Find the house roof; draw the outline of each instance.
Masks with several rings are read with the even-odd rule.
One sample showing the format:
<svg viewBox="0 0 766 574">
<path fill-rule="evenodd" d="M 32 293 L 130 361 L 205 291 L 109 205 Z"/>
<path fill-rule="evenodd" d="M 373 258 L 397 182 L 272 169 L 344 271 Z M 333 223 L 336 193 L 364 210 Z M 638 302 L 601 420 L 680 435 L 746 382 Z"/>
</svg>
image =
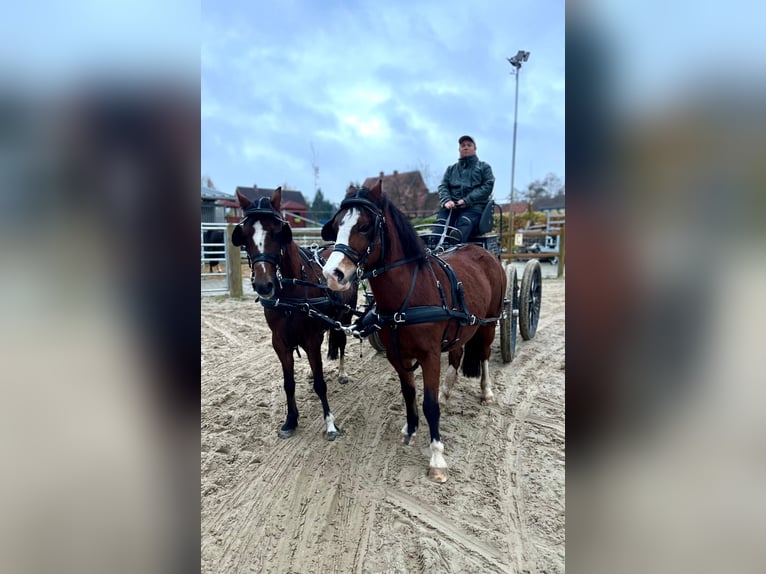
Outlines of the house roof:
<svg viewBox="0 0 766 574">
<path fill-rule="evenodd" d="M 272 189 L 255 187 L 245 187 L 239 186 L 235 189 L 252 201 L 258 200 L 262 197 L 272 198 L 271 197 L 276 189 Z M 282 207 L 284 208 L 286 202 L 294 202 L 304 208 L 308 208 L 308 204 L 300 191 L 290 190 L 282 190 Z"/>
<path fill-rule="evenodd" d="M 236 199 L 234 195 L 210 188 L 205 186 L 201 186 L 201 198 L 204 199 L 211 200 Z"/>
<path fill-rule="evenodd" d="M 533 210 L 536 211 L 561 210 L 565 208 L 565 195 L 559 195 L 552 198 L 542 198 L 538 200 L 533 203 Z"/>
<path fill-rule="evenodd" d="M 286 201 L 281 201 L 281 209 L 289 211 L 298 211 L 306 209 L 306 205 L 295 201 L 290 200 Z"/>
<path fill-rule="evenodd" d="M 405 211 L 437 211 L 439 207 L 438 193 L 430 193 L 419 170 L 398 173 L 395 169 L 392 174 L 387 175 L 382 172 L 377 176 L 366 178 L 363 183 L 363 187 L 372 188 L 378 180 L 382 180 L 382 188 L 384 193 L 401 209 Z"/>
<path fill-rule="evenodd" d="M 528 208 L 528 204 L 525 202 L 514 202 L 513 206 L 513 210 L 514 214 L 522 214 L 527 212 Z M 501 208 L 502 213 L 509 213 L 510 209 L 510 203 L 502 203 L 504 204 L 499 204 Z"/>
<path fill-rule="evenodd" d="M 383 171 L 377 176 L 366 178 L 362 187 L 370 188 L 374 186 L 380 178 L 382 181 L 382 187 L 384 192 L 388 189 L 398 187 L 410 187 L 414 189 L 425 189 L 426 193 L 428 191 L 420 171 L 400 172 L 396 170 L 391 174 L 386 176 Z"/>
</svg>

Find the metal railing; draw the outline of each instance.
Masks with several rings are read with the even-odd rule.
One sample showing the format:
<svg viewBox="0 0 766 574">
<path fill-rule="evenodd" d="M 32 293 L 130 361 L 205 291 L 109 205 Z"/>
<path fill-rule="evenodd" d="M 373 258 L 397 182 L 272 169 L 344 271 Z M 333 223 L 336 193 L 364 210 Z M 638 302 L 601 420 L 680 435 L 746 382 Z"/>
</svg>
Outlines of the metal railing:
<svg viewBox="0 0 766 574">
<path fill-rule="evenodd" d="M 227 225 L 223 223 L 201 223 L 200 238 L 201 273 L 201 293 L 226 293 L 230 292 L 229 275 L 227 260 L 229 248 Z M 220 242 L 210 238 L 210 231 L 221 231 Z"/>
</svg>

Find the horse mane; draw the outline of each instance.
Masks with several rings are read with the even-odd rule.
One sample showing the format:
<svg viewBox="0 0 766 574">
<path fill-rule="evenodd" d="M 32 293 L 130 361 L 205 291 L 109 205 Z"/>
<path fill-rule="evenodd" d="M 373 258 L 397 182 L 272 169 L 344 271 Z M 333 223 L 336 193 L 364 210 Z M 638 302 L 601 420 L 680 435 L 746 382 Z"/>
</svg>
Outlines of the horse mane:
<svg viewBox="0 0 766 574">
<path fill-rule="evenodd" d="M 422 266 L 427 260 L 425 244 L 405 215 L 396 207 L 386 195 L 381 195 L 380 203 L 381 210 L 385 213 L 393 228 L 397 231 L 404 254 L 404 258 L 411 258 L 417 261 L 418 266 Z M 390 237 L 386 233 L 385 240 L 385 250 L 390 253 Z"/>
</svg>

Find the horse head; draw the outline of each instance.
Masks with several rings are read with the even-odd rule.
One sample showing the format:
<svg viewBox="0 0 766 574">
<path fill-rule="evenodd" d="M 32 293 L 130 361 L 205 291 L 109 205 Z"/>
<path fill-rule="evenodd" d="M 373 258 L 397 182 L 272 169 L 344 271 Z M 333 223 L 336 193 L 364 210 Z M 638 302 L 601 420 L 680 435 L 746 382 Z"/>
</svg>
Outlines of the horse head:
<svg viewBox="0 0 766 574">
<path fill-rule="evenodd" d="M 281 186 L 275 190 L 270 199 L 265 197 L 252 201 L 237 190 L 237 197 L 240 205 L 244 212 L 245 218 L 233 229 L 232 242 L 235 246 L 244 246 L 249 258 L 251 270 L 251 281 L 254 289 L 259 296 L 265 299 L 272 299 L 278 290 L 281 273 L 280 266 L 285 246 L 292 241 L 292 232 L 288 223 L 282 218 L 280 210 L 281 202 Z"/>
<path fill-rule="evenodd" d="M 325 224 L 322 230 L 322 238 L 327 241 L 335 241 L 335 246 L 322 271 L 328 282 L 330 288 L 337 291 L 345 291 L 350 287 L 357 274 L 362 272 L 365 266 L 374 266 L 382 260 L 384 249 L 384 204 L 380 179 L 371 189 L 350 187 L 337 212 L 332 219 Z"/>
</svg>

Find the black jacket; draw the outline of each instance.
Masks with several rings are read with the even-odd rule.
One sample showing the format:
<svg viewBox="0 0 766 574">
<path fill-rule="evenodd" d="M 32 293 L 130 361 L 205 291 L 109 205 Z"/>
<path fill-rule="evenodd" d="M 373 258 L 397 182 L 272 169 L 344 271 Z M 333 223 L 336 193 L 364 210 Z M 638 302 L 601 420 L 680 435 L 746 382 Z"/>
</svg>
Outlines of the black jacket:
<svg viewBox="0 0 766 574">
<path fill-rule="evenodd" d="M 476 155 L 464 158 L 460 158 L 458 162 L 448 167 L 438 188 L 440 204 L 442 208 L 446 202 L 450 200 L 456 201 L 464 198 L 467 207 L 476 206 L 482 208 L 487 204 L 493 190 L 495 179 L 489 164 L 479 160 Z"/>
</svg>

